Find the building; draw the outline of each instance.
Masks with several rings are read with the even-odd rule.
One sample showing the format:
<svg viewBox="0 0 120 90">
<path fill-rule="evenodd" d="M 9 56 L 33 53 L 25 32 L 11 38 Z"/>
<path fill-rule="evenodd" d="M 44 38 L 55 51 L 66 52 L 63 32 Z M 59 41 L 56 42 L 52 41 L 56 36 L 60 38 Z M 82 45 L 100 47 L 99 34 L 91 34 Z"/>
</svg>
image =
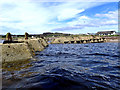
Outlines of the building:
<svg viewBox="0 0 120 90">
<path fill-rule="evenodd" d="M 97 35 L 115 35 L 116 33 L 116 31 L 100 31 L 95 34 Z"/>
</svg>

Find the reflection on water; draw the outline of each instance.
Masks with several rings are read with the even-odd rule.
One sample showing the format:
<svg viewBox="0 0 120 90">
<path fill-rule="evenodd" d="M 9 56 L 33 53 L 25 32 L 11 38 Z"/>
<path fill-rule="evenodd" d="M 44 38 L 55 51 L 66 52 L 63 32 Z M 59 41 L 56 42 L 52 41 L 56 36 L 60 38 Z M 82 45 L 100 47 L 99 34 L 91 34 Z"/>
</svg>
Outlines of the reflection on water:
<svg viewBox="0 0 120 90">
<path fill-rule="evenodd" d="M 32 66 L 30 63 L 30 60 L 20 60 L 22 61 L 17 61 L 4 63 L 2 65 L 3 70 L 12 71 L 18 71 L 22 69 L 26 69 Z"/>
<path fill-rule="evenodd" d="M 36 52 L 36 56 L 33 58 L 36 60 L 26 60 L 22 62 L 12 63 L 7 64 L 3 65 L 3 88 L 30 88 L 28 89 L 37 88 L 44 89 L 46 90 L 56 88 L 60 90 L 63 89 L 70 89 L 74 90 L 75 88 L 80 89 L 120 89 L 120 70 L 119 61 L 120 55 L 119 57 L 118 43 L 91 43 L 89 44 L 53 44 L 51 45 L 43 51 L 41 52 Z"/>
<path fill-rule="evenodd" d="M 36 72 L 27 72 L 26 70 L 31 67 L 32 67 L 31 61 L 29 60 L 21 60 L 23 61 L 18 61 L 10 62 L 2 64 L 2 68 L 3 76 L 2 75 L 3 81 L 3 88 L 7 88 L 8 87 L 12 84 L 15 83 L 15 84 L 20 81 L 22 81 L 20 80 L 24 77 L 30 76 L 34 73 Z M 25 71 L 25 72 L 17 74 L 19 71 Z"/>
</svg>

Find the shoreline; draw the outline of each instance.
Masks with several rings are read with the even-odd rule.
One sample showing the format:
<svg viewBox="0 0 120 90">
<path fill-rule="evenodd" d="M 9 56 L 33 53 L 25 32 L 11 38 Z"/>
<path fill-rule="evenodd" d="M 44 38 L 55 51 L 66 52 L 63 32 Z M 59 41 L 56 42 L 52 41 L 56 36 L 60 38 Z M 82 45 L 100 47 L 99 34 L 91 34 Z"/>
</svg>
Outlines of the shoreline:
<svg viewBox="0 0 120 90">
<path fill-rule="evenodd" d="M 110 42 L 113 43 L 111 42 L 115 43 L 114 42 L 120 43 L 120 40 L 118 39 L 113 39 L 115 40 L 111 39 L 106 41 L 106 42 Z"/>
</svg>

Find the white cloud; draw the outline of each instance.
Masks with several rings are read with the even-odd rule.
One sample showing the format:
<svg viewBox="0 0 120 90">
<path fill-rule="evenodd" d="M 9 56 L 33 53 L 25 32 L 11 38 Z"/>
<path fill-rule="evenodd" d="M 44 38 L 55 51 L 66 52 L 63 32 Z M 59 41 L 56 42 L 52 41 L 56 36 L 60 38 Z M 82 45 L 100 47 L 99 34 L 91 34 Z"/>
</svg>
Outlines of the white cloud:
<svg viewBox="0 0 120 90">
<path fill-rule="evenodd" d="M 117 10 L 115 11 L 109 11 L 108 13 L 104 14 L 97 14 L 94 16 L 99 17 L 105 17 L 114 19 L 118 18 L 118 11 Z"/>
<path fill-rule="evenodd" d="M 105 29 L 106 29 L 106 26 L 108 31 L 109 27 L 112 28 L 114 26 L 113 30 L 115 28 L 116 31 L 118 29 L 116 28 L 118 24 L 118 20 L 117 19 L 109 18 L 110 19 L 106 18 L 102 18 L 104 19 L 93 17 L 92 18 L 85 16 L 79 16 L 81 17 L 77 17 L 77 19 L 73 21 L 67 23 L 67 25 L 68 26 L 59 28 L 52 30 L 54 31 L 58 31 L 56 30 L 61 31 L 59 30 L 63 31 L 67 31 L 67 30 L 71 31 L 76 30 L 74 31 L 78 30 L 82 31 L 82 30 L 87 32 L 86 29 L 86 28 L 96 28 L 96 30 L 99 28 L 104 30 Z M 109 14 L 111 12 L 110 10 Z M 90 30 L 92 29 L 88 29 Z M 104 26 L 104 29 L 103 28 Z"/>
<path fill-rule="evenodd" d="M 91 20 L 92 19 L 86 16 L 81 16 L 77 18 L 77 19 L 67 23 L 69 27 L 70 26 L 79 25 L 83 25 L 88 24 Z"/>
<path fill-rule="evenodd" d="M 83 12 L 85 10 L 83 9 L 80 10 L 68 8 L 66 9 L 61 10 L 60 14 L 59 12 L 58 20 L 60 21 L 68 19 L 75 17 L 76 17 L 77 14 Z"/>
<path fill-rule="evenodd" d="M 103 21 L 102 20 L 101 25 L 117 25 L 119 23 L 115 20 L 109 20 L 107 21 Z"/>
<path fill-rule="evenodd" d="M 85 19 L 85 20 L 90 18 L 86 17 L 88 16 L 82 16 L 78 18 L 81 19 Z"/>
<path fill-rule="evenodd" d="M 2 2 L 2 5 L 3 7 L 2 8 L 1 13 L 2 11 L 0 18 L 2 23 L 1 26 L 5 26 L 9 28 L 14 28 L 22 30 L 24 34 L 24 32 L 25 30 L 31 33 L 40 33 L 44 32 L 42 30 L 46 31 L 48 30 L 44 27 L 48 26 L 44 24 L 46 24 L 53 18 L 48 9 L 47 11 L 45 7 L 44 9 L 41 4 L 42 4 L 41 2 L 40 6 L 39 4 L 40 8 L 36 7 L 36 5 L 32 3 L 28 2 L 23 2 L 25 1 L 21 2 L 22 1 L 18 2 L 13 0 L 11 0 L 15 2 L 13 3 L 8 1 L 6 2 Z M 17 6 L 12 9 L 13 10 L 9 9 L 5 9 L 10 7 L 6 7 L 11 5 L 14 5 Z M 22 21 L 19 23 L 9 23 L 10 21 L 14 22 L 17 21 Z M 6 5 L 8 6 L 3 6 L 4 5 Z"/>
<path fill-rule="evenodd" d="M 85 0 L 83 1 L 83 0 L 33 0 L 33 1 L 37 1 L 37 2 L 119 2 L 119 0 Z M 32 0 L 31 0 L 32 1 Z"/>
<path fill-rule="evenodd" d="M 3 29 L 4 30 L 6 31 L 0 31 L 3 33 L 10 32 L 13 28 L 12 33 L 17 33 L 18 34 L 20 31 L 22 34 L 26 31 L 29 33 L 41 33 L 51 31 L 52 29 L 56 29 L 60 27 L 70 27 L 73 29 L 81 28 L 78 26 L 76 27 L 75 25 L 79 24 L 79 25 L 83 25 L 83 23 L 85 28 L 85 25 L 89 26 L 88 23 L 90 23 L 91 20 L 92 19 L 86 16 L 81 16 L 77 18 L 77 20 L 72 21 L 68 23 L 62 23 L 60 22 L 68 19 L 75 18 L 76 18 L 77 15 L 85 10 L 89 8 L 103 4 L 104 3 L 95 3 L 87 2 L 89 3 L 83 2 L 79 2 L 81 3 L 75 2 L 69 2 L 59 3 L 61 4 L 56 3 L 52 4 L 52 6 L 51 7 L 51 3 L 47 2 L 47 6 L 46 8 L 45 3 L 42 3 L 35 0 L 0 0 L 0 25 L 1 29 L 3 28 L 1 27 L 11 28 L 9 29 Z M 111 17 L 114 16 L 115 13 L 113 12 L 109 12 L 111 15 Z M 116 23 L 113 21 L 111 21 L 111 23 Z M 18 33 L 17 32 L 16 30 L 19 30 Z M 92 23 L 91 24 L 92 26 Z"/>
</svg>

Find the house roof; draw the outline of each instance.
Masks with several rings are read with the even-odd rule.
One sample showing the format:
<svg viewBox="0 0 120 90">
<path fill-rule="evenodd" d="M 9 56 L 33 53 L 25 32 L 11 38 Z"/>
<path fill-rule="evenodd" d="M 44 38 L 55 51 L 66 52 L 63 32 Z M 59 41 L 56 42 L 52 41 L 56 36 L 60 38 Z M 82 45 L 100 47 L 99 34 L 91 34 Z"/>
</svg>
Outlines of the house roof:
<svg viewBox="0 0 120 90">
<path fill-rule="evenodd" d="M 101 31 L 97 32 L 97 34 L 111 34 L 115 32 L 116 31 Z"/>
</svg>

